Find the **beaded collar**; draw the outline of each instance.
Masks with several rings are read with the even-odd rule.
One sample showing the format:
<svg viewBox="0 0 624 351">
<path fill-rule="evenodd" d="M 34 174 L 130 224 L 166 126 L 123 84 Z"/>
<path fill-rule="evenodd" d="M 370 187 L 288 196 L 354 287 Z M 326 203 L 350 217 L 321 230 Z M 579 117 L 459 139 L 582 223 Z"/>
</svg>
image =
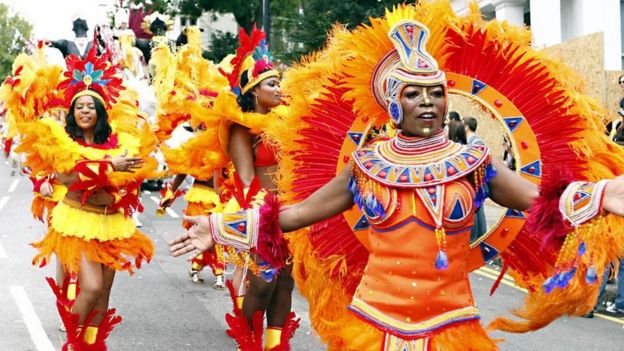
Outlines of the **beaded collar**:
<svg viewBox="0 0 624 351">
<path fill-rule="evenodd" d="M 486 160 L 489 154 L 489 149 L 482 146 L 468 146 L 455 143 L 448 140 L 442 131 L 431 137 L 408 137 L 399 133 L 394 138 L 365 147 L 354 152 L 353 159 L 358 169 L 362 171 L 365 175 L 381 183 L 392 187 L 407 188 L 427 187 L 446 183 L 450 181 L 464 177 L 473 171 Z"/>
</svg>

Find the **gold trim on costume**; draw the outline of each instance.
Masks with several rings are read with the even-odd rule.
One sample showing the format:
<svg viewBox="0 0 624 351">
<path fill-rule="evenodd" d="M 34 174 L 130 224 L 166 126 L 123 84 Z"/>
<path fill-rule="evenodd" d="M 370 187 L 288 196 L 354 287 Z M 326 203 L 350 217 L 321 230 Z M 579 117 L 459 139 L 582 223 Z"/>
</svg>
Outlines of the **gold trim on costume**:
<svg viewBox="0 0 624 351">
<path fill-rule="evenodd" d="M 117 213 L 117 211 L 108 210 L 108 206 L 104 206 L 89 204 L 82 204 L 80 201 L 74 200 L 66 197 L 62 199 L 62 203 L 74 209 L 97 214 L 106 215 L 112 215 Z"/>
<path fill-rule="evenodd" d="M 279 79 L 279 73 L 276 69 L 271 69 L 260 74 L 255 78 L 249 80 L 249 81 L 245 86 L 241 88 L 241 94 L 244 94 L 254 87 L 258 84 L 265 79 L 272 77 L 278 77 Z M 252 77 L 254 68 L 253 65 L 249 70 L 245 71 L 248 76 L 248 77 Z"/>
<path fill-rule="evenodd" d="M 83 96 L 91 96 L 98 100 L 105 106 L 106 106 L 106 104 L 104 100 L 101 96 L 101 95 L 96 92 L 92 90 L 84 90 L 77 93 L 73 96 L 71 100 L 70 105 L 74 103 L 74 101 Z"/>
<path fill-rule="evenodd" d="M 394 319 L 386 314 L 371 306 L 361 299 L 354 297 L 349 307 L 353 312 L 364 317 L 377 325 L 403 333 L 411 335 L 429 332 L 433 329 L 441 327 L 449 323 L 460 321 L 466 319 L 478 318 L 479 312 L 477 308 L 473 306 L 469 306 L 444 313 L 424 321 L 413 323 L 408 323 Z"/>
<path fill-rule="evenodd" d="M 391 334 L 386 333 L 384 337 L 384 342 L 382 347 L 382 351 L 429 351 L 430 339 L 429 337 L 411 340 L 407 340 Z"/>
</svg>

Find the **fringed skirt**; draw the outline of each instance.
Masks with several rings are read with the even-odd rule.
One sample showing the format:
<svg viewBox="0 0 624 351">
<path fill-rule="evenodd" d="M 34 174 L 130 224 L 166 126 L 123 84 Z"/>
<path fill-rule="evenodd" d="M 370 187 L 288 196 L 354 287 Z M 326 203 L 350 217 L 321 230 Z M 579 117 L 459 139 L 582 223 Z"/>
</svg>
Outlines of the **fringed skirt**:
<svg viewBox="0 0 624 351">
<path fill-rule="evenodd" d="M 83 257 L 88 261 L 100 263 L 108 268 L 119 271 L 126 271 L 132 274 L 135 267 L 139 269 L 144 259 L 149 262 L 153 254 L 154 247 L 151 239 L 137 230 L 133 220 L 119 212 L 108 212 L 106 207 L 90 205 L 82 205 L 76 201 L 65 198 L 53 209 L 48 232 L 43 240 L 32 244 L 39 252 L 32 261 L 34 265 L 45 266 L 50 259 L 51 254 L 55 254 L 67 272 L 78 272 Z"/>
</svg>

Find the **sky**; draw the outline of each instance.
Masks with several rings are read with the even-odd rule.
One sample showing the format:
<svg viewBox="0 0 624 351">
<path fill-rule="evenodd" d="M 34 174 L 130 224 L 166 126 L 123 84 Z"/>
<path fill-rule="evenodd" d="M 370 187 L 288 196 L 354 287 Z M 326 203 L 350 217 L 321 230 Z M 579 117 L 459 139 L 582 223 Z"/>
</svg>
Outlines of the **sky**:
<svg viewBox="0 0 624 351">
<path fill-rule="evenodd" d="M 10 9 L 28 21 L 33 26 L 35 39 L 46 39 L 50 40 L 61 39 L 72 39 L 75 34 L 71 31 L 73 19 L 79 16 L 86 19 L 90 30 L 98 23 L 107 23 L 106 12 L 112 8 L 113 0 L 0 0 L 0 3 L 8 5 Z"/>
</svg>

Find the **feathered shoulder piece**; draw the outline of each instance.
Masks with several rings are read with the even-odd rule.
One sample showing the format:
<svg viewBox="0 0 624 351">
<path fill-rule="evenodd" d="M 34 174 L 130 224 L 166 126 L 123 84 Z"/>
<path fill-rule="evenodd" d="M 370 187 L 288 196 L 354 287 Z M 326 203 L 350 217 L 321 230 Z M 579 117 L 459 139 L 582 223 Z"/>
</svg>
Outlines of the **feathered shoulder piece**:
<svg viewBox="0 0 624 351">
<path fill-rule="evenodd" d="M 194 26 L 186 28 L 186 34 L 189 42 L 176 52 L 172 52 L 167 44 L 160 44 L 153 50 L 152 59 L 156 68 L 156 74 L 153 83 L 155 88 L 158 105 L 156 113 L 157 117 L 158 129 L 156 133 L 159 140 L 163 141 L 169 138 L 172 132 L 179 124 L 190 120 L 193 127 L 197 129 L 199 123 L 196 118 L 212 106 L 213 101 L 219 91 L 228 89 L 228 80 L 220 74 L 216 65 L 202 57 L 202 51 L 199 28 Z"/>
<path fill-rule="evenodd" d="M 21 138 L 18 150 L 27 154 L 27 164 L 35 173 L 68 172 L 81 160 L 99 160 L 120 155 L 127 150 L 129 155 L 145 158 L 146 164 L 136 173 L 114 174 L 111 179 L 116 185 L 131 179 L 146 178 L 155 173 L 157 162 L 148 155 L 155 149 L 156 140 L 134 101 L 121 86 L 121 79 L 115 76 L 115 66 L 106 61 L 106 57 L 97 57 L 93 50 L 84 62 L 75 57 L 68 58 L 68 69 L 63 75 L 61 67 L 47 64 L 42 49 L 44 48 L 40 45 L 32 56 L 21 54 L 14 63 L 12 75 L 8 77 L 0 88 L 0 99 L 4 100 L 13 128 L 20 134 Z M 107 109 L 108 116 L 113 132 L 110 139 L 102 149 L 82 145 L 71 138 L 64 129 L 63 122 L 50 117 L 58 110 L 67 110 L 72 101 L 82 94 L 91 96 L 103 102 Z"/>
<path fill-rule="evenodd" d="M 57 87 L 62 78 L 63 67 L 56 65 L 49 65 L 46 61 L 42 42 L 39 42 L 37 48 L 32 56 L 24 53 L 18 55 L 13 63 L 11 72 L 0 87 L 0 98 L 4 103 L 7 110 L 7 116 L 12 132 L 16 132 L 17 124 L 33 120 L 45 114 L 48 109 L 63 105 L 62 95 Z"/>
</svg>

